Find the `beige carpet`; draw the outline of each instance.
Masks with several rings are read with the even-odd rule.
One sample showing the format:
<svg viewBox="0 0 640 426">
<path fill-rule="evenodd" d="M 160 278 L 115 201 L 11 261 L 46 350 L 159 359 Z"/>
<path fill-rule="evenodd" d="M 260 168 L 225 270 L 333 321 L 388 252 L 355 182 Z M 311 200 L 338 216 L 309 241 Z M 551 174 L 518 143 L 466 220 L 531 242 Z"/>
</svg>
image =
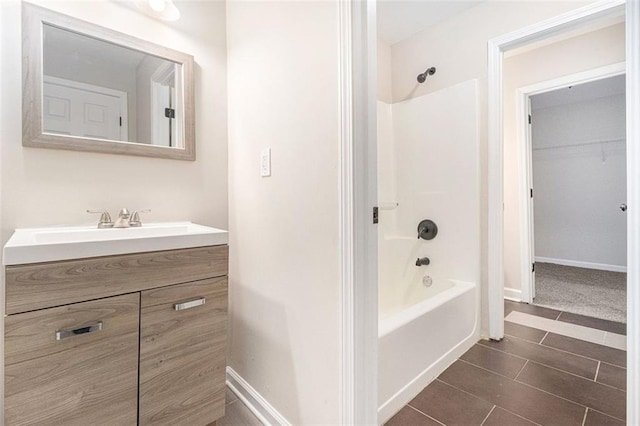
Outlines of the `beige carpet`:
<svg viewBox="0 0 640 426">
<path fill-rule="evenodd" d="M 534 304 L 574 313 L 619 322 L 626 323 L 626 273 L 614 272 L 572 267 L 546 263 L 536 263 L 536 296 L 534 300 Z"/>
</svg>

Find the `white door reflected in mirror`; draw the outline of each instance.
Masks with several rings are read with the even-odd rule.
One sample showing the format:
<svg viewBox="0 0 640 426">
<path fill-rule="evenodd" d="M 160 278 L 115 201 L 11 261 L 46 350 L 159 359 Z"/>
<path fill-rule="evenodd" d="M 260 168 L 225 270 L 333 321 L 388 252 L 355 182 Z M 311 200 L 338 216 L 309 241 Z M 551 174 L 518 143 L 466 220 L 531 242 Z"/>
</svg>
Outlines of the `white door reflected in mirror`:
<svg viewBox="0 0 640 426">
<path fill-rule="evenodd" d="M 127 93 L 119 91 L 49 76 L 45 76 L 43 94 L 43 132 L 64 135 L 93 138 L 128 141 L 127 116 Z"/>
<path fill-rule="evenodd" d="M 176 122 L 181 119 L 180 92 L 181 66 L 171 61 L 71 31 L 43 24 L 43 132 L 85 138 L 102 139 L 170 147 L 181 147 L 180 127 Z"/>
</svg>

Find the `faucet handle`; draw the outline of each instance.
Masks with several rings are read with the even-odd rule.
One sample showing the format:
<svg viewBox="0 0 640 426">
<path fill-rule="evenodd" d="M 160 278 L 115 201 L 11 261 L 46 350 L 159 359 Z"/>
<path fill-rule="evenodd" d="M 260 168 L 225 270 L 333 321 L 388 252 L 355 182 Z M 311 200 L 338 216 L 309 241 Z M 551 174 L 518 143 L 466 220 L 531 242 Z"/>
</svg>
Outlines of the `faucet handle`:
<svg viewBox="0 0 640 426">
<path fill-rule="evenodd" d="M 134 210 L 130 217 L 129 224 L 132 227 L 138 227 L 142 226 L 142 223 L 140 219 L 139 213 L 147 213 L 151 212 L 151 209 L 145 209 L 143 210 Z"/>
<path fill-rule="evenodd" d="M 97 227 L 101 229 L 105 228 L 109 228 L 113 227 L 113 222 L 109 213 L 107 210 L 86 210 L 87 213 L 96 214 L 101 214 Z"/>
</svg>

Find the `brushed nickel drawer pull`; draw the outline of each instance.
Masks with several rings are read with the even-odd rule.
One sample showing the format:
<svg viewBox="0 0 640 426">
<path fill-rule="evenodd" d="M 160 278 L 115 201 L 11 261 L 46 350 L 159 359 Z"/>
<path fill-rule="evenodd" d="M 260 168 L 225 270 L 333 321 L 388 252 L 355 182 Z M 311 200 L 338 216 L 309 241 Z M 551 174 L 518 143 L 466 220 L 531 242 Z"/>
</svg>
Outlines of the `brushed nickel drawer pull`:
<svg viewBox="0 0 640 426">
<path fill-rule="evenodd" d="M 205 304 L 206 298 L 202 297 L 197 299 L 181 303 L 174 304 L 174 309 L 177 311 L 188 309 L 203 305 Z"/>
<path fill-rule="evenodd" d="M 102 330 L 103 326 L 102 320 L 92 325 L 71 330 L 56 331 L 56 340 L 60 340 L 75 336 L 94 332 Z"/>
</svg>

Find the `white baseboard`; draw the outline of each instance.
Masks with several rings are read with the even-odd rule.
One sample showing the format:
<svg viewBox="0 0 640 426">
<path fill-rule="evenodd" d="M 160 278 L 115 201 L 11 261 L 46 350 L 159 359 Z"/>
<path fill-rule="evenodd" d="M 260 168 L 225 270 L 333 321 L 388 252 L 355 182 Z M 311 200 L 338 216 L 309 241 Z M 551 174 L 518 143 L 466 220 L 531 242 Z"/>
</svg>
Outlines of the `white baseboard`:
<svg viewBox="0 0 640 426">
<path fill-rule="evenodd" d="M 604 264 L 571 260 L 563 259 L 557 259 L 553 258 L 541 257 L 536 256 L 535 259 L 536 262 L 544 263 L 548 263 L 566 266 L 578 267 L 583 268 L 601 270 L 617 272 L 627 272 L 627 267 L 625 266 Z"/>
<path fill-rule="evenodd" d="M 226 384 L 257 418 L 265 425 L 273 425 L 290 426 L 291 424 L 264 398 L 248 383 L 236 372 L 232 368 L 227 366 L 226 371 Z"/>
<path fill-rule="evenodd" d="M 504 298 L 510 300 L 519 302 L 522 301 L 522 292 L 520 289 L 516 289 L 505 287 L 504 290 Z"/>
<path fill-rule="evenodd" d="M 471 334 L 465 339 L 445 354 L 399 391 L 379 407 L 378 412 L 378 424 L 383 424 L 387 421 L 419 393 L 430 383 L 476 343 L 479 339 L 479 331 L 476 326 Z"/>
</svg>

